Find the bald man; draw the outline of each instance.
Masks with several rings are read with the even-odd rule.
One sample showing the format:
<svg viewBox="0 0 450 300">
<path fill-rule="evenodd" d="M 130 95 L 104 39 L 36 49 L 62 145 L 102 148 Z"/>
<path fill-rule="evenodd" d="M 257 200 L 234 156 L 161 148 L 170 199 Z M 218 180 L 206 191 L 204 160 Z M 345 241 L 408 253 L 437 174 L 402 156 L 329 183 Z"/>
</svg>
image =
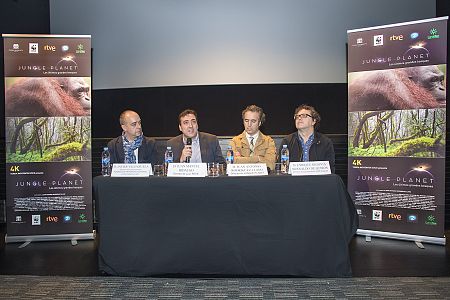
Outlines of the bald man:
<svg viewBox="0 0 450 300">
<path fill-rule="evenodd" d="M 120 114 L 120 124 L 123 131 L 121 136 L 113 139 L 107 144 L 111 155 L 111 163 L 149 163 L 156 164 L 158 161 L 158 156 L 156 152 L 155 140 L 144 136 L 143 134 L 140 116 L 135 112 L 131 110 L 126 110 Z"/>
</svg>

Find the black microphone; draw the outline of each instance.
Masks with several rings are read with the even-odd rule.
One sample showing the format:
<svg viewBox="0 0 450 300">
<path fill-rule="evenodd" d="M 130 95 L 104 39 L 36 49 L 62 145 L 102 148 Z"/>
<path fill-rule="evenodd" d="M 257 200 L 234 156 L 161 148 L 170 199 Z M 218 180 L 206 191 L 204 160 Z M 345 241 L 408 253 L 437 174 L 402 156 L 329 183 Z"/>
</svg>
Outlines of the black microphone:
<svg viewBox="0 0 450 300">
<path fill-rule="evenodd" d="M 192 144 L 192 140 L 191 138 L 187 138 L 186 141 L 186 145 L 187 145 L 191 146 Z M 191 158 L 189 155 L 187 158 L 186 156 L 186 163 L 189 163 Z"/>
</svg>

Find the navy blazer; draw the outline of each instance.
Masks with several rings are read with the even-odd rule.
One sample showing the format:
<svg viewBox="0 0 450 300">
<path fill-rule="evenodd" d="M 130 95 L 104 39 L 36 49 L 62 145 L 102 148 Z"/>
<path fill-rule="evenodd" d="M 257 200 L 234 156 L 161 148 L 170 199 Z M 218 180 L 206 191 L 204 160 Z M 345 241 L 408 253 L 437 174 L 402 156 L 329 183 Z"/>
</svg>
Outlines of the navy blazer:
<svg viewBox="0 0 450 300">
<path fill-rule="evenodd" d="M 150 163 L 153 165 L 160 163 L 159 156 L 158 158 L 157 150 L 155 146 L 156 142 L 155 140 L 144 136 L 142 143 L 138 151 L 138 157 L 137 159 L 138 163 Z M 108 146 L 110 153 L 111 158 L 110 159 L 111 164 L 116 163 L 124 163 L 125 159 L 122 136 L 118 136 L 120 137 L 115 138 L 108 142 Z"/>
<path fill-rule="evenodd" d="M 211 134 L 202 132 L 198 132 L 200 145 L 201 154 L 202 162 L 207 163 L 214 162 L 221 163 L 225 163 L 225 159 L 222 155 L 222 152 L 218 140 L 216 136 Z M 184 147 L 185 146 L 183 141 L 182 134 L 181 134 L 167 141 L 167 146 L 171 146 L 174 156 L 174 162 L 180 162 L 181 154 Z"/>
</svg>

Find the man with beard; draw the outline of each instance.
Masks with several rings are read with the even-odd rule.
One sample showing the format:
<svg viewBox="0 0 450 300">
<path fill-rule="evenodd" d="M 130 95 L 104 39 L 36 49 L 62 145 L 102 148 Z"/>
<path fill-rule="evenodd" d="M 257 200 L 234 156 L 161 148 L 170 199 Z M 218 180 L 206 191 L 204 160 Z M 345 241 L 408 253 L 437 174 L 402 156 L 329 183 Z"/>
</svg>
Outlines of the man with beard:
<svg viewBox="0 0 450 300">
<path fill-rule="evenodd" d="M 225 161 L 222 155 L 221 149 L 218 140 L 216 136 L 208 133 L 198 131 L 198 124 L 197 113 L 191 109 L 187 109 L 179 114 L 179 130 L 183 133 L 171 139 L 167 142 L 167 146 L 171 146 L 173 153 L 174 162 L 209 163 L 215 162 L 218 163 L 224 163 Z"/>
<path fill-rule="evenodd" d="M 281 150 L 283 145 L 287 145 L 289 152 L 289 162 L 324 161 L 329 161 L 331 172 L 335 173 L 335 154 L 332 141 L 327 137 L 317 131 L 321 119 L 319 113 L 311 106 L 302 104 L 295 110 L 294 117 L 295 124 L 297 131 L 287 136 L 282 140 L 279 152 L 279 157 L 281 157 Z"/>
</svg>

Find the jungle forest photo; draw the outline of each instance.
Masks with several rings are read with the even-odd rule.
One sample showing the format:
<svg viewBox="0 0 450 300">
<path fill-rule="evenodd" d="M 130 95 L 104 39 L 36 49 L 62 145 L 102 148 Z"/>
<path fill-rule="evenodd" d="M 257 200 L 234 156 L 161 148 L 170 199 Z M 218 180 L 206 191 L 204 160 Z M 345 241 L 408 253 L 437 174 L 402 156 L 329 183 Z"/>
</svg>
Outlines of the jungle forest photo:
<svg viewBox="0 0 450 300">
<path fill-rule="evenodd" d="M 425 157 L 430 158 L 445 157 L 445 145 L 446 113 L 445 108 L 430 109 L 404 110 L 349 112 L 348 125 L 349 135 L 348 133 L 349 156 L 354 157 L 364 156 L 367 157 Z"/>
<path fill-rule="evenodd" d="M 52 162 L 75 161 L 91 161 L 91 122 L 90 117 L 79 117 L 24 117 L 6 118 L 6 163 L 21 162 Z"/>
</svg>

